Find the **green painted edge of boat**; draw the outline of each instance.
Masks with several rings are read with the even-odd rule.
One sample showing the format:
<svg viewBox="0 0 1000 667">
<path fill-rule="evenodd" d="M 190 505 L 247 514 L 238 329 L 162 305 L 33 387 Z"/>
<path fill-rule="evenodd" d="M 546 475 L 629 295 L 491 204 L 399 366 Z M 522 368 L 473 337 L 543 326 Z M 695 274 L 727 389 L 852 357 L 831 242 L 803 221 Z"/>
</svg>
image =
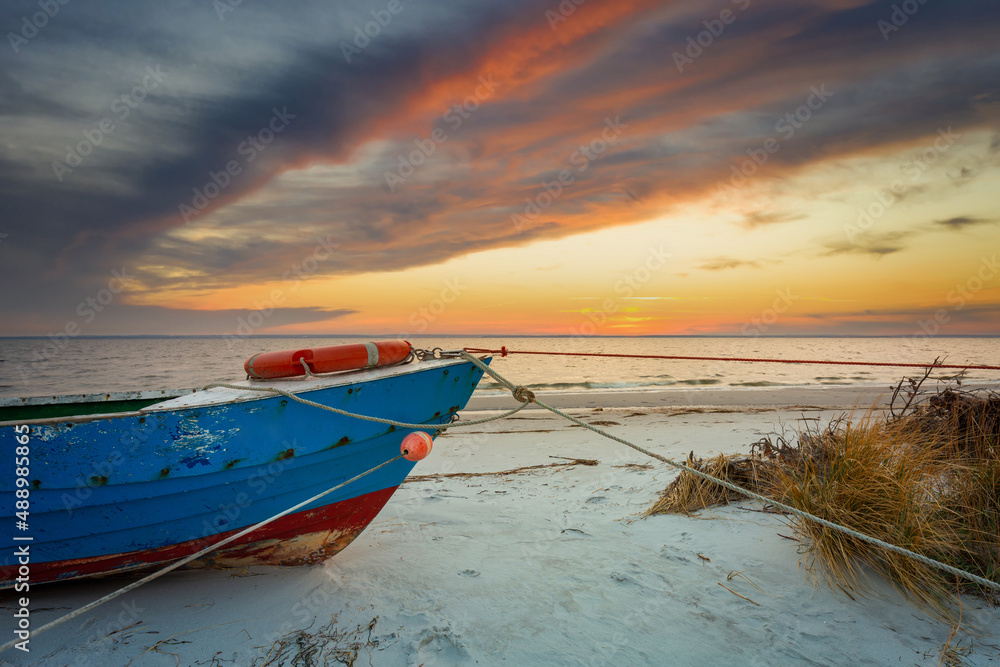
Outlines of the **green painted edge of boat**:
<svg viewBox="0 0 1000 667">
<path fill-rule="evenodd" d="M 0 407 L 0 422 L 12 422 L 63 417 L 118 413 L 123 412 L 133 412 L 162 401 L 162 398 L 151 398 L 116 401 L 56 404 L 9 406 Z"/>
</svg>

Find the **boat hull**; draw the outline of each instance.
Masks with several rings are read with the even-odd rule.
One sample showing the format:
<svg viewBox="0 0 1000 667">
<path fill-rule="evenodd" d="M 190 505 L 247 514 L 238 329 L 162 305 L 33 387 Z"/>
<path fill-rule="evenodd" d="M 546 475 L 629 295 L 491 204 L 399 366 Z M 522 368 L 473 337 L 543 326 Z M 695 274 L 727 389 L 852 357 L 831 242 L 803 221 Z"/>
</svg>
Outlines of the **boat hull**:
<svg viewBox="0 0 1000 667">
<path fill-rule="evenodd" d="M 164 564 L 196 552 L 397 456 L 402 438 L 411 431 L 334 414 L 279 396 L 239 390 L 212 390 L 191 394 L 132 413 L 29 422 L 30 474 L 30 512 L 27 531 L 15 526 L 13 479 L 5 479 L 0 494 L 0 530 L 24 538 L 30 552 L 30 581 L 36 583 L 118 572 Z M 372 520 L 415 464 L 400 459 L 196 562 L 195 566 L 298 565 L 326 559 L 350 543 Z M 315 378 L 266 384 L 293 389 L 301 397 L 343 410 L 425 425 L 430 433 L 464 407 L 482 372 L 470 363 L 452 360 L 370 370 L 331 379 Z M 12 548 L 0 568 L 0 588 L 12 586 L 20 566 Z M 10 452 L 16 444 L 13 425 L 0 426 L 0 446 Z"/>
<path fill-rule="evenodd" d="M 186 566 L 192 568 L 231 568 L 257 565 L 298 566 L 315 564 L 333 556 L 353 541 L 367 526 L 392 496 L 396 488 L 389 488 L 335 503 L 316 509 L 290 514 L 252 533 L 247 540 L 216 550 Z M 212 535 L 210 539 L 198 538 L 177 544 L 134 552 L 69 559 L 38 564 L 31 568 L 31 583 L 41 583 L 140 570 L 165 564 L 196 553 L 212 543 L 226 538 L 239 531 L 235 529 Z"/>
</svg>

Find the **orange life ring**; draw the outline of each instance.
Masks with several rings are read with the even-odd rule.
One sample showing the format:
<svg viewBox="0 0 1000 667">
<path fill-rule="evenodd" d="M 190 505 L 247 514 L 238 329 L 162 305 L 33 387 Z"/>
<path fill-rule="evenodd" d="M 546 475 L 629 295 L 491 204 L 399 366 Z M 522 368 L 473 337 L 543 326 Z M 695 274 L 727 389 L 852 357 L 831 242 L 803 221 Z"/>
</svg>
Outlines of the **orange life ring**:
<svg viewBox="0 0 1000 667">
<path fill-rule="evenodd" d="M 254 355 L 246 360 L 244 367 L 248 376 L 257 379 L 266 379 L 301 376 L 306 373 L 300 360 L 304 360 L 312 373 L 326 373 L 338 371 L 355 370 L 395 364 L 402 362 L 411 354 L 412 347 L 408 341 L 401 340 L 385 341 L 261 353 Z"/>
</svg>

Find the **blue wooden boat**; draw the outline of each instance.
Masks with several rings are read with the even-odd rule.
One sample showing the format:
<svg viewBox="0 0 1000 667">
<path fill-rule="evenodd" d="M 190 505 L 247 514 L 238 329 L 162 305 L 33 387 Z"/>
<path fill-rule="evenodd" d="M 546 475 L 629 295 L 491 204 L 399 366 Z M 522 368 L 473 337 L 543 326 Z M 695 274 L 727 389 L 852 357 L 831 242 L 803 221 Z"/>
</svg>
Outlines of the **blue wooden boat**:
<svg viewBox="0 0 1000 667">
<path fill-rule="evenodd" d="M 10 459 L 0 482 L 0 533 L 16 538 L 0 569 L 0 589 L 13 586 L 21 566 L 16 551 L 28 550 L 31 584 L 146 568 L 167 563 L 189 555 L 399 455 L 401 439 L 411 431 L 335 414 L 251 387 L 276 387 L 306 399 L 349 412 L 423 425 L 433 436 L 436 425 L 448 422 L 466 405 L 483 372 L 467 361 L 451 357 L 307 377 L 246 381 L 238 388 L 217 388 L 168 394 L 139 392 L 7 400 L 0 403 L 0 446 Z M 401 459 L 194 562 L 193 566 L 302 565 L 324 560 L 348 545 L 374 518 L 415 464 Z M 16 488 L 27 488 L 27 504 L 16 505 Z M 12 466 L 14 452 L 27 452 L 25 465 Z"/>
</svg>

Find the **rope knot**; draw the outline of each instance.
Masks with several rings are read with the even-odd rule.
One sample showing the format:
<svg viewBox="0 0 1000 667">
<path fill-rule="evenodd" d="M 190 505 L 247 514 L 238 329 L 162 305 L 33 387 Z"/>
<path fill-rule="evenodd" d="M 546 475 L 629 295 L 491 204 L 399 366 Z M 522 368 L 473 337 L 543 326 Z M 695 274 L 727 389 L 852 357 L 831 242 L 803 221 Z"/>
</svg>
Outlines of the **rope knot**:
<svg viewBox="0 0 1000 667">
<path fill-rule="evenodd" d="M 524 386 L 517 386 L 512 391 L 514 398 L 521 403 L 535 402 L 535 395 L 531 390 Z"/>
</svg>

